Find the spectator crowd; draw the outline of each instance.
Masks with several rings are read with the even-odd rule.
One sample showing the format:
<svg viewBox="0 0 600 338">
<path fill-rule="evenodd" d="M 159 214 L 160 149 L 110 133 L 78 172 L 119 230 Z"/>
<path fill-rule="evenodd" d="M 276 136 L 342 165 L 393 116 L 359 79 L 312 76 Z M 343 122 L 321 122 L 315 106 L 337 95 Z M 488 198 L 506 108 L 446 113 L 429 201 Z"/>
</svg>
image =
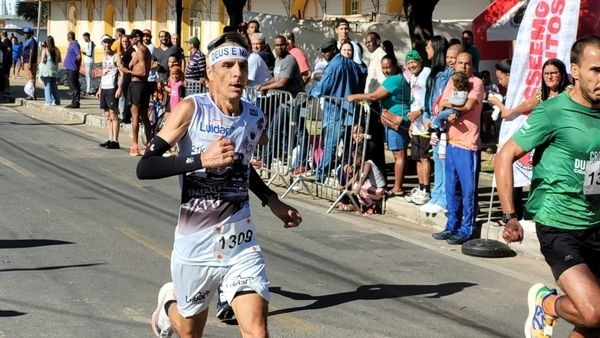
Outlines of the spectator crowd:
<svg viewBox="0 0 600 338">
<path fill-rule="evenodd" d="M 336 20 L 333 38 L 325 38 L 320 46 L 321 59 L 310 60 L 292 32 L 286 31 L 269 38 L 261 32 L 259 21 L 242 22 L 237 28 L 227 26 L 225 31 L 237 31 L 245 40 L 249 49 L 247 87 L 253 88 L 259 97 L 268 97 L 269 91 L 285 91 L 295 98 L 301 93 L 309 98 L 333 97 L 340 100 L 321 102 L 319 157 L 312 169 L 293 167 L 294 174 L 313 175 L 316 181 L 322 183 L 334 176 L 339 188 L 350 193 L 337 205 L 341 211 L 358 211 L 368 214 L 380 212 L 382 198 L 403 198 L 428 214 L 448 213 L 447 228 L 433 237 L 453 244 L 461 244 L 472 236 L 477 212 L 477 194 L 482 132 L 498 135 L 499 121 L 530 111 L 540 102 L 549 99 L 568 88 L 570 83 L 563 63 L 553 58 L 544 64 L 542 85 L 536 96 L 511 109 L 503 105 L 510 69 L 510 59 L 496 64 L 497 83 L 492 83 L 489 71 L 479 71 L 479 54 L 471 31 L 466 30 L 459 39 L 435 35 L 427 43 L 423 53 L 416 50 L 397 51 L 389 40 L 384 41 L 376 30 L 367 32 L 361 41 L 353 38 L 350 24 L 344 17 Z M 45 105 L 61 105 L 57 85 L 59 81 L 59 63 L 65 69 L 71 97 L 69 108 L 79 108 L 81 94 L 97 96 L 107 123 L 107 141 L 99 145 L 108 149 L 119 149 L 119 129 L 121 123 L 132 123 L 131 156 L 139 156 L 145 151 L 140 142 L 148 144 L 155 132 L 158 119 L 168 119 L 178 102 L 186 96 L 186 86 L 193 84 L 199 88 L 205 85 L 207 61 L 198 37 L 191 37 L 180 47 L 179 35 L 160 30 L 155 40 L 151 31 L 134 29 L 128 35 L 122 27 L 101 37 L 97 46 L 89 33 L 83 33 L 81 44 L 73 31 L 67 34 L 68 47 L 64 58 L 56 46 L 54 37 L 49 36 L 38 46 L 30 28 L 25 28 L 25 41 L 2 34 L 3 71 L 4 79 L 0 85 L 6 87 L 11 77 L 39 78 L 44 85 Z M 277 104 L 267 111 L 269 135 L 302 138 L 302 131 L 289 129 L 290 115 L 295 113 L 290 104 Z M 418 185 L 408 192 L 404 185 L 408 156 L 416 163 Z M 94 88 L 92 73 L 97 48 L 102 48 L 100 88 Z M 276 154 L 267 152 L 252 163 L 256 166 L 269 168 Z M 370 111 L 367 131 L 354 107 L 360 103 Z M 386 182 L 385 148 L 393 154 L 393 176 Z M 355 151 L 359 145 L 370 149 L 362 155 Z M 515 200 L 523 199 L 523 192 L 515 188 Z M 517 203 L 518 215 L 523 217 L 522 203 Z M 397 60 L 396 51 L 405 55 L 403 60 Z M 84 86 L 80 85 L 81 73 L 85 78 Z M 362 141 L 363 134 L 369 134 L 367 142 Z M 140 124 L 145 135 L 140 137 Z M 28 99 L 37 99 L 34 92 Z M 284 147 L 285 154 L 293 151 Z M 355 176 L 362 170 L 363 176 Z"/>
</svg>

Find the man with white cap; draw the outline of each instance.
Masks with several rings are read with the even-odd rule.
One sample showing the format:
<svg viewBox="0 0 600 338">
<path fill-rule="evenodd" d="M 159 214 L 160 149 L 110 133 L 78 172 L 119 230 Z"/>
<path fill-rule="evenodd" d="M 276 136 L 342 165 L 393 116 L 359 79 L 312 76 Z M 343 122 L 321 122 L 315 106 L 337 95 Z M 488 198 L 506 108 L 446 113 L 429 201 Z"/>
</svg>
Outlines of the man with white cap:
<svg viewBox="0 0 600 338">
<path fill-rule="evenodd" d="M 233 309 L 243 336 L 267 337 L 267 313 L 269 292 L 264 260 L 257 238 L 256 229 L 250 217 L 248 188 L 283 221 L 286 228 L 298 226 L 302 220 L 297 210 L 280 201 L 276 193 L 269 189 L 250 165 L 250 159 L 259 142 L 264 141 L 265 117 L 259 108 L 241 99 L 248 73 L 247 68 L 248 48 L 242 37 L 236 31 L 222 35 L 208 45 L 207 68 L 208 93 L 191 95 L 178 104 L 172 116 L 151 143 L 137 167 L 137 176 L 141 179 L 156 179 L 181 174 L 182 200 L 171 259 L 171 271 L 173 282 L 166 283 L 159 292 L 157 308 L 152 317 L 152 328 L 157 336 L 169 336 L 175 331 L 181 336 L 202 336 L 207 319 L 208 307 L 219 285 Z M 161 155 L 177 143 L 179 148 L 178 156 L 166 158 Z"/>
</svg>

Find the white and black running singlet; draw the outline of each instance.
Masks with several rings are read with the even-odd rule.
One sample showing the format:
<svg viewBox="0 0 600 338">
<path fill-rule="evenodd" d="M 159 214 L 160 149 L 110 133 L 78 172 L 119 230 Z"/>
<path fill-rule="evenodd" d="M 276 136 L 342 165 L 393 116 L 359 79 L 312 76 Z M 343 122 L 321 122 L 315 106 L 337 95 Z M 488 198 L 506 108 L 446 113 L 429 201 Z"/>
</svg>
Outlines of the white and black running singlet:
<svg viewBox="0 0 600 338">
<path fill-rule="evenodd" d="M 259 108 L 243 100 L 241 116 L 227 116 L 220 111 L 208 94 L 198 94 L 190 97 L 195 101 L 196 109 L 186 134 L 178 143 L 180 156 L 201 154 L 215 138 L 221 135 L 235 143 L 235 161 L 230 167 L 216 169 L 202 169 L 181 176 L 182 199 L 177 228 L 175 232 L 174 254 L 180 259 L 194 263 L 217 265 L 229 265 L 235 263 L 236 257 L 241 257 L 245 252 L 260 251 L 256 237 L 256 231 L 250 216 L 248 189 L 249 183 L 249 162 L 265 126 L 264 114 Z"/>
</svg>

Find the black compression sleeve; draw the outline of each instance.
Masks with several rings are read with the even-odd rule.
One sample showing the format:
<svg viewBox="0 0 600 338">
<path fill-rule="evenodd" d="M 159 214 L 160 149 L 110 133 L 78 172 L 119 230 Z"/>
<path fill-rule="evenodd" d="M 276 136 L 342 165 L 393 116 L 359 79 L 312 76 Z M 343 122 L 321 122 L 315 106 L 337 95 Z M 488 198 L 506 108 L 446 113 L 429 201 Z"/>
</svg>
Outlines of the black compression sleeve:
<svg viewBox="0 0 600 338">
<path fill-rule="evenodd" d="M 197 170 L 203 168 L 199 154 L 196 155 L 163 157 L 162 155 L 171 148 L 167 142 L 156 135 L 152 141 L 149 147 L 138 163 L 136 172 L 138 179 L 158 179 L 181 174 Z"/>
<path fill-rule="evenodd" d="M 256 171 L 253 166 L 250 166 L 249 189 L 261 200 L 263 208 L 267 204 L 268 200 L 272 195 L 276 195 L 276 193 L 267 186 L 264 182 L 260 176 Z"/>
</svg>

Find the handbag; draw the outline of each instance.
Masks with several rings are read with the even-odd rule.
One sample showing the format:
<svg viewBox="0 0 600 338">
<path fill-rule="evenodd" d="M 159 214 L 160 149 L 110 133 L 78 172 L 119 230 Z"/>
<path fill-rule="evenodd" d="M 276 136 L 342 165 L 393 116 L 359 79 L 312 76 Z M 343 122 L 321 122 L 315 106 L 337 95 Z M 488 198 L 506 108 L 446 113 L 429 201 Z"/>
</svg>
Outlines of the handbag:
<svg viewBox="0 0 600 338">
<path fill-rule="evenodd" d="M 402 121 L 402 117 L 398 116 L 386 109 L 383 109 L 381 113 L 380 118 L 381 123 L 391 129 L 396 130 L 394 131 L 399 131 L 401 126 Z"/>
</svg>

